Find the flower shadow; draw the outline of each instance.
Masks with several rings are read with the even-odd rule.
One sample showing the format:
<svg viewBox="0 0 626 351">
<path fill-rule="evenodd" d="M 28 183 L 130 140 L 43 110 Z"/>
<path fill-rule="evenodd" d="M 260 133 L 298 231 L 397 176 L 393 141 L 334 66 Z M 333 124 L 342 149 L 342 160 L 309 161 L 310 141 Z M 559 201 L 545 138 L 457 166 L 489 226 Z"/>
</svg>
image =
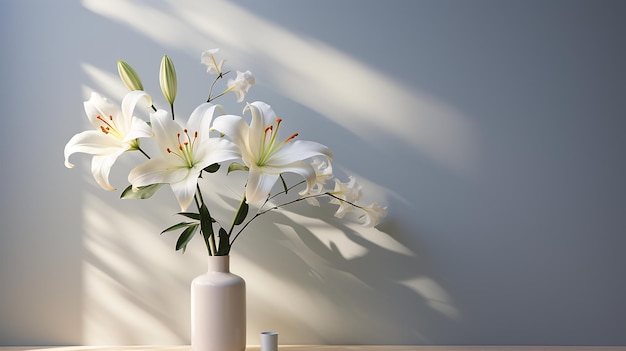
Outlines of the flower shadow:
<svg viewBox="0 0 626 351">
<path fill-rule="evenodd" d="M 233 263 L 235 273 L 241 273 L 247 281 L 249 292 L 249 327 L 255 331 L 278 329 L 284 342 L 315 343 L 382 344 L 394 339 L 396 343 L 433 343 L 429 336 L 443 324 L 447 325 L 459 316 L 451 298 L 439 284 L 429 277 L 426 262 L 387 233 L 334 218 L 328 209 L 308 208 L 303 204 L 269 213 L 254 224 L 254 229 L 244 233 L 233 249 L 234 260 L 246 263 Z M 390 224 L 387 229 L 394 230 Z"/>
</svg>

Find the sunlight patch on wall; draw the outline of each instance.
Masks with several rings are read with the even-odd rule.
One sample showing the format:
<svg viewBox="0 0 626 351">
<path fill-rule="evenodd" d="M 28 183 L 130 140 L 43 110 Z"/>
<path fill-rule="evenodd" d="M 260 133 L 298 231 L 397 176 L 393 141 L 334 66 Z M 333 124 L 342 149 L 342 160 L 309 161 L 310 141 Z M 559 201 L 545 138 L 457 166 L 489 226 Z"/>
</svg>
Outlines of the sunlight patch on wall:
<svg viewBox="0 0 626 351">
<path fill-rule="evenodd" d="M 85 256 L 83 266 L 83 343 L 88 344 L 134 343 L 139 344 L 148 344 L 152 340 L 157 340 L 161 343 L 179 343 L 187 337 L 186 325 L 181 325 L 177 320 L 178 315 L 188 312 L 188 304 L 185 300 L 189 293 L 184 270 L 180 264 L 171 264 L 163 258 L 171 256 L 173 251 L 159 234 L 159 230 L 147 220 L 130 215 L 110 206 L 97 195 L 86 194 L 84 210 L 85 225 L 84 242 Z M 155 289 L 154 282 L 158 283 L 164 289 Z"/>
<path fill-rule="evenodd" d="M 116 72 L 112 73 L 108 71 L 103 70 L 88 63 L 82 63 L 81 67 L 83 71 L 96 88 L 87 85 L 83 85 L 83 95 L 87 100 L 92 92 L 96 92 L 109 99 L 113 99 L 116 98 L 121 99 L 126 91 L 127 91 Z"/>
<path fill-rule="evenodd" d="M 153 6 L 145 6 L 122 1 L 106 1 L 84 0 L 83 4 L 90 11 L 124 24 L 165 47 L 181 49 L 198 57 L 208 43 L 217 43 L 229 54 L 229 59 L 238 61 L 237 51 L 253 62 L 257 70 L 262 68 L 276 90 L 326 117 L 370 143 L 384 145 L 390 141 L 400 142 L 410 148 L 429 157 L 439 164 L 455 171 L 465 173 L 471 170 L 476 159 L 474 133 L 466 117 L 459 111 L 433 96 L 401 84 L 386 76 L 376 69 L 320 41 L 292 33 L 231 2 L 218 0 L 210 3 L 186 1 L 169 1 Z"/>
<path fill-rule="evenodd" d="M 216 1 L 211 6 L 211 10 L 222 15 L 207 20 L 200 5 L 180 7 L 179 13 L 181 17 L 204 33 L 253 57 L 255 61 L 263 62 L 283 94 L 323 115 L 371 143 L 384 143 L 390 138 L 396 138 L 417 151 L 422 152 L 437 162 L 458 171 L 466 171 L 470 169 L 475 158 L 473 131 L 466 118 L 457 110 L 432 96 L 400 84 L 385 76 L 374 67 L 370 67 L 340 51 L 314 39 L 296 35 L 230 2 Z M 243 26 L 233 25 L 233 21 L 247 24 Z"/>
<path fill-rule="evenodd" d="M 194 28 L 188 26 L 172 14 L 177 6 L 184 7 L 173 3 L 171 8 L 167 10 L 158 8 L 157 2 L 154 6 L 144 5 L 136 2 L 115 0 L 102 1 L 94 0 L 83 0 L 82 3 L 85 8 L 97 14 L 128 26 L 159 44 L 165 47 L 173 47 L 187 49 L 194 49 L 198 44 L 205 41 L 205 37 Z"/>
</svg>

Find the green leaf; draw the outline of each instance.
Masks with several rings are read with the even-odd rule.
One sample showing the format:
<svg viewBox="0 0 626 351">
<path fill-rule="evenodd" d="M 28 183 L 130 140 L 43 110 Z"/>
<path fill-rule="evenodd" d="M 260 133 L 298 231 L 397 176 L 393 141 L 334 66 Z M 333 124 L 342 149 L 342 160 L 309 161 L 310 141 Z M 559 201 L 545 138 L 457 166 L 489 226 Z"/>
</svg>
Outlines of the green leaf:
<svg viewBox="0 0 626 351">
<path fill-rule="evenodd" d="M 189 242 L 193 237 L 197 230 L 198 226 L 198 224 L 192 224 L 192 225 L 185 229 L 180 236 L 177 241 L 176 246 L 176 250 L 180 250 L 182 249 L 184 254 L 186 247 Z"/>
<path fill-rule="evenodd" d="M 226 173 L 229 173 L 233 171 L 249 171 L 249 168 L 246 166 L 236 162 L 234 162 L 229 165 L 228 172 Z"/>
<path fill-rule="evenodd" d="M 209 211 L 205 204 L 202 204 L 200 208 L 200 222 L 201 230 L 205 240 L 205 242 L 209 243 L 209 238 L 214 235 L 212 224 L 212 219 L 210 215 Z"/>
<path fill-rule="evenodd" d="M 180 215 L 185 216 L 185 217 L 199 221 L 200 221 L 200 214 L 196 213 L 186 212 L 180 212 L 176 214 Z"/>
<path fill-rule="evenodd" d="M 248 213 L 249 207 L 249 205 L 245 202 L 245 198 L 241 203 L 234 220 L 234 225 L 238 225 L 242 223 L 245 219 Z"/>
<path fill-rule="evenodd" d="M 189 222 L 182 222 L 169 227 L 161 232 L 161 234 L 179 229 L 185 227 L 191 226 L 192 225 L 196 225 L 195 223 Z"/>
<path fill-rule="evenodd" d="M 224 228 L 220 228 L 219 231 L 219 245 L 217 255 L 228 255 L 230 250 L 230 247 L 229 236 L 227 232 Z"/>
<path fill-rule="evenodd" d="M 122 193 L 120 197 L 123 199 L 145 199 L 149 198 L 156 193 L 156 192 L 164 183 L 157 183 L 157 184 L 153 184 L 141 187 L 139 187 L 137 191 L 133 191 L 132 186 L 133 185 L 129 185 Z"/>
<path fill-rule="evenodd" d="M 203 169 L 204 171 L 210 173 L 214 173 L 218 171 L 220 167 L 220 164 L 216 163 L 215 163 L 208 166 Z"/>
</svg>

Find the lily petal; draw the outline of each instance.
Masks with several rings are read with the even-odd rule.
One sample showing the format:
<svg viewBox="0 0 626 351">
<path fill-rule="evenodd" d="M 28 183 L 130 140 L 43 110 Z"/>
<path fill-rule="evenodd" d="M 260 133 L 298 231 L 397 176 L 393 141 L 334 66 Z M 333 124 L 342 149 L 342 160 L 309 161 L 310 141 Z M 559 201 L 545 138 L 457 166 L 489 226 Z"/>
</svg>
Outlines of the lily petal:
<svg viewBox="0 0 626 351">
<path fill-rule="evenodd" d="M 251 119 L 249 135 L 249 145 L 253 152 L 257 152 L 260 151 L 265 140 L 265 128 L 278 118 L 270 105 L 260 101 L 257 101 L 250 104 L 248 104 L 245 110 L 250 110 L 252 118 Z"/>
<path fill-rule="evenodd" d="M 303 177 L 306 181 L 306 189 L 301 192 L 304 193 L 309 193 L 312 187 L 314 187 L 317 179 L 315 169 L 308 162 L 302 161 L 297 161 L 290 164 L 275 168 L 266 166 L 267 167 L 263 167 L 264 172 L 272 174 L 293 173 L 297 174 Z"/>
<path fill-rule="evenodd" d="M 196 166 L 197 168 L 202 169 L 212 164 L 240 158 L 241 154 L 236 144 L 226 139 L 220 138 L 221 139 L 213 138 L 207 141 L 206 141 L 200 146 L 203 150 L 203 156 L 204 160 L 198 162 Z"/>
<path fill-rule="evenodd" d="M 138 138 L 142 138 L 146 137 L 148 138 L 153 136 L 153 132 L 149 125 L 145 121 L 141 119 L 136 117 L 132 117 L 130 129 L 126 135 L 124 139 L 125 142 L 129 142 Z"/>
<path fill-rule="evenodd" d="M 172 167 L 170 162 L 163 157 L 151 159 L 132 169 L 128 176 L 128 180 L 133 186 L 133 188 L 160 183 L 175 183 L 180 181 L 189 175 L 189 169 L 183 166 L 177 167 Z"/>
<path fill-rule="evenodd" d="M 279 173 L 273 174 L 263 172 L 258 168 L 251 168 L 249 172 L 248 179 L 246 186 L 246 202 L 249 204 L 259 204 L 266 200 L 271 190 L 278 179 Z"/>
<path fill-rule="evenodd" d="M 124 140 L 127 141 L 142 137 L 152 137 L 152 131 L 145 121 L 133 116 L 136 105 L 140 100 L 145 99 L 147 106 L 152 105 L 152 97 L 143 91 L 132 91 L 127 93 L 122 102 L 121 109 L 122 107 L 122 117 L 123 123 L 120 123 L 123 130 L 121 130 L 126 136 Z"/>
<path fill-rule="evenodd" d="M 316 142 L 303 140 L 294 140 L 285 144 L 274 152 L 271 158 L 265 163 L 270 167 L 275 164 L 285 164 L 317 156 L 323 156 L 332 161 L 332 152 L 326 146 Z"/>
<path fill-rule="evenodd" d="M 172 119 L 167 111 L 160 109 L 150 115 L 150 119 L 153 132 L 161 150 L 163 152 L 168 148 L 176 148 L 179 143 L 178 134 L 183 133 L 183 129 L 177 122 Z"/>
<path fill-rule="evenodd" d="M 235 143 L 244 149 L 248 151 L 247 142 L 247 138 L 249 134 L 249 127 L 243 118 L 239 116 L 231 115 L 224 115 L 217 117 L 213 123 L 212 129 L 217 131 L 227 136 Z"/>
<path fill-rule="evenodd" d="M 89 100 L 85 101 L 83 104 L 85 112 L 90 122 L 96 130 L 100 130 L 101 121 L 96 117 L 100 116 L 107 118 L 106 117 L 110 116 L 119 117 L 120 113 L 119 107 L 107 99 L 96 93 L 92 92 Z"/>
<path fill-rule="evenodd" d="M 191 174 L 179 182 L 174 183 L 170 183 L 171 188 L 176 197 L 182 211 L 186 211 L 191 204 L 196 191 L 197 180 L 199 172 L 195 175 Z"/>
<path fill-rule="evenodd" d="M 203 103 L 196 108 L 192 113 L 187 123 L 187 129 L 194 130 L 199 132 L 198 141 L 201 144 L 205 134 L 208 136 L 211 129 L 210 125 L 216 111 L 217 110 L 221 109 L 221 105 L 215 105 L 208 103 Z"/>
<path fill-rule="evenodd" d="M 65 163 L 66 167 L 73 168 L 73 164 L 69 162 L 69 157 L 75 153 L 85 153 L 95 155 L 107 155 L 115 153 L 120 150 L 120 145 L 116 140 L 98 131 L 90 130 L 75 134 L 66 145 L 64 149 Z"/>
<path fill-rule="evenodd" d="M 117 149 L 117 152 L 107 155 L 100 156 L 96 155 L 92 157 L 91 171 L 93 176 L 96 181 L 103 189 L 108 190 L 116 190 L 116 188 L 111 185 L 108 180 L 109 175 L 111 167 L 115 162 L 119 156 L 126 151 L 122 149 Z"/>
</svg>

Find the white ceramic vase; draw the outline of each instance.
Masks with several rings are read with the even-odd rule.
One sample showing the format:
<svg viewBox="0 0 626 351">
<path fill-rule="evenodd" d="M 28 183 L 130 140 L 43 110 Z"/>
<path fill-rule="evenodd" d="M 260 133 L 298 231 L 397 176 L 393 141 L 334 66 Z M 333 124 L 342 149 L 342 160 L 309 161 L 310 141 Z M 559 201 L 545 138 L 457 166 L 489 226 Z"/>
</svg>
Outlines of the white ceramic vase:
<svg viewBox="0 0 626 351">
<path fill-rule="evenodd" d="M 240 277 L 230 272 L 229 261 L 231 256 L 208 256 L 208 272 L 194 278 L 191 284 L 191 343 L 193 351 L 244 351 L 246 347 L 246 308 L 245 281 Z"/>
</svg>

